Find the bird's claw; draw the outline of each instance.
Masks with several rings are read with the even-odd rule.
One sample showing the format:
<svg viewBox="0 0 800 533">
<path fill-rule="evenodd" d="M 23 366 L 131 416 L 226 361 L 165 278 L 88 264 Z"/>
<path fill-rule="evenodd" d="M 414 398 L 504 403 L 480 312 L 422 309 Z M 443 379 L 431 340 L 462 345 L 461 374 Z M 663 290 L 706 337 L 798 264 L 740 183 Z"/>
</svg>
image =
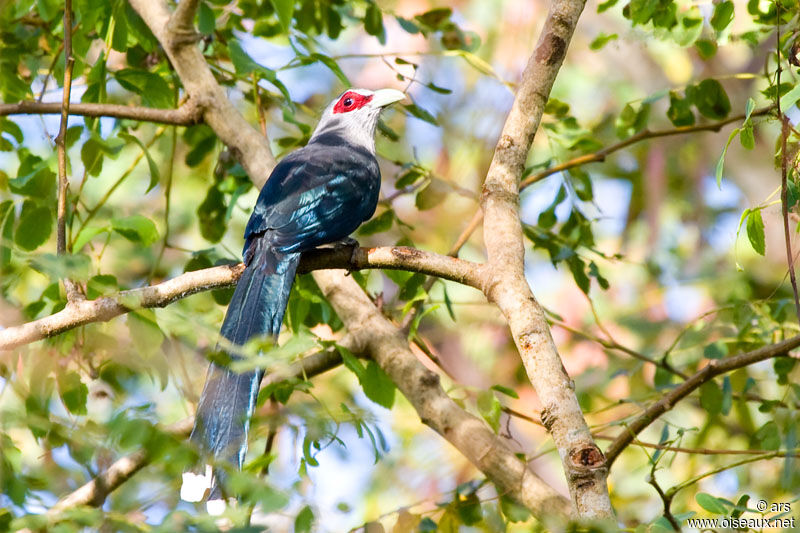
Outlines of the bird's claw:
<svg viewBox="0 0 800 533">
<path fill-rule="evenodd" d="M 351 252 L 346 275 L 350 275 L 353 270 L 356 270 L 355 266 L 357 263 L 357 255 L 360 248 L 359 242 L 355 239 L 350 237 L 347 237 L 334 243 L 333 246 L 335 250 L 341 250 L 346 248 L 350 248 Z"/>
</svg>

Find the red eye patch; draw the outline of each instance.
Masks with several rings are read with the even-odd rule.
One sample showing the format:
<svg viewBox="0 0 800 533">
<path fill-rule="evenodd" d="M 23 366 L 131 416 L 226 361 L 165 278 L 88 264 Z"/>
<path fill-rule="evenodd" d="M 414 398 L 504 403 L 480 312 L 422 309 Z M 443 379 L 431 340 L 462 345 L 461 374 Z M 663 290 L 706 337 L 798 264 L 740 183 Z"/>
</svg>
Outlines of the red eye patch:
<svg viewBox="0 0 800 533">
<path fill-rule="evenodd" d="M 372 100 L 373 96 L 371 95 L 366 96 L 353 91 L 347 91 L 334 106 L 333 111 L 334 114 L 348 112 L 362 108 L 364 106 Z"/>
</svg>

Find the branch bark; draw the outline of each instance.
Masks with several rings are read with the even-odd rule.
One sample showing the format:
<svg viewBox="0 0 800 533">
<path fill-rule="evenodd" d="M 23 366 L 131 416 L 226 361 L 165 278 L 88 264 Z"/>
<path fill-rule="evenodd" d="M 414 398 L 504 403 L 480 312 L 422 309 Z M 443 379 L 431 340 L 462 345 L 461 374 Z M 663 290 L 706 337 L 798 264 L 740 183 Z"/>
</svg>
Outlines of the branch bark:
<svg viewBox="0 0 800 533">
<path fill-rule="evenodd" d="M 314 279 L 341 319 L 359 350 L 367 352 L 389 376 L 413 406 L 423 422 L 447 440 L 495 484 L 499 492 L 510 496 L 529 509 L 538 518 L 558 517 L 564 519 L 570 515 L 570 503 L 538 477 L 486 424 L 457 405 L 441 387 L 438 375 L 427 369 L 410 350 L 406 336 L 378 310 L 354 280 L 341 271 L 326 270 L 314 272 Z"/>
<path fill-rule="evenodd" d="M 163 307 L 177 300 L 203 291 L 230 286 L 237 281 L 243 269 L 243 264 L 222 266 L 185 273 L 170 280 L 152 286 L 124 291 L 114 295 L 96 299 L 71 301 L 59 312 L 28 323 L 0 330 L 0 350 L 8 350 L 55 335 L 74 328 L 94 322 L 107 321 L 133 310 L 141 308 Z M 360 248 L 325 248 L 311 251 L 303 255 L 298 272 L 303 273 L 326 268 L 344 268 L 350 270 L 374 268 L 407 270 L 437 276 L 478 288 L 483 284 L 483 265 L 406 247 L 383 247 L 370 249 Z"/>
<path fill-rule="evenodd" d="M 60 114 L 61 115 L 59 132 L 55 140 L 57 148 L 58 181 L 57 208 L 57 255 L 63 255 L 67 252 L 66 229 L 67 207 L 67 198 L 69 187 L 68 171 L 66 156 L 66 135 L 70 104 L 74 58 L 72 54 L 72 0 L 66 0 L 63 18 L 64 44 L 63 48 L 65 60 L 65 66 Z M 62 280 L 66 291 L 67 301 L 79 300 L 82 296 L 79 290 L 77 284 L 70 279 L 66 277 Z"/>
<path fill-rule="evenodd" d="M 613 516 L 606 481 L 608 471 L 604 456 L 594 442 L 579 405 L 572 381 L 565 371 L 550 332 L 544 312 L 533 295 L 525 278 L 524 263 L 524 242 L 518 209 L 520 182 L 534 136 L 539 126 L 545 105 L 584 6 L 584 0 L 554 0 L 537 45 L 528 63 L 493 157 L 482 192 L 481 205 L 484 215 L 484 236 L 490 269 L 484 292 L 489 300 L 495 302 L 505 316 L 529 378 L 543 406 L 542 421 L 551 434 L 561 457 L 571 495 L 579 518 L 609 518 Z"/>
<path fill-rule="evenodd" d="M 606 459 L 609 467 L 625 448 L 634 441 L 637 435 L 663 414 L 673 408 L 678 402 L 705 383 L 717 376 L 764 360 L 788 354 L 792 350 L 800 346 L 800 334 L 778 343 L 762 347 L 758 349 L 723 359 L 715 360 L 710 360 L 708 364 L 650 406 L 632 422 L 623 429 L 606 451 Z"/>
<path fill-rule="evenodd" d="M 108 117 L 184 126 L 196 124 L 202 120 L 202 110 L 190 100 L 176 109 L 163 109 L 112 104 L 82 103 L 71 103 L 69 107 L 69 115 L 96 117 Z M 0 103 L 0 116 L 23 114 L 61 114 L 61 103 L 23 101 L 16 103 Z"/>
</svg>

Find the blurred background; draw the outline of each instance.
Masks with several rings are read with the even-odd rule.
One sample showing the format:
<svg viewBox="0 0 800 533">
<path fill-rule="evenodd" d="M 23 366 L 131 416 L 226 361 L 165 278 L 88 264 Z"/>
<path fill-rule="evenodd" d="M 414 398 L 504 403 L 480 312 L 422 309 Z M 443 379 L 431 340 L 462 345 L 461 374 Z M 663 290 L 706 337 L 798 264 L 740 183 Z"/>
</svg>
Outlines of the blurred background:
<svg viewBox="0 0 800 533">
<path fill-rule="evenodd" d="M 533 145 L 520 206 L 527 239 L 527 276 L 534 293 L 550 315 L 554 339 L 602 449 L 630 418 L 708 360 L 754 348 L 797 333 L 781 219 L 780 123 L 769 110 L 797 81 L 797 69 L 783 58 L 782 86 L 776 85 L 776 22 L 781 21 L 781 46 L 788 57 L 798 22 L 788 3 L 758 2 L 634 1 L 629 4 L 588 2 Z M 446 254 L 478 210 L 479 191 L 518 81 L 548 10 L 546 2 L 298 0 L 286 25 L 269 0 L 224 1 L 201 2 L 197 23 L 212 71 L 253 126 L 263 125 L 278 158 L 306 142 L 323 107 L 348 86 L 407 90 L 413 103 L 384 112 L 377 143 L 383 178 L 382 201 L 374 219 L 355 236 L 365 246 L 404 244 Z M 85 281 L 88 298 L 160 282 L 187 271 L 240 260 L 243 229 L 258 192 L 207 126 L 174 127 L 119 119 L 70 117 L 70 260 L 55 258 L 55 147 L 59 116 L 13 115 L 0 119 L 0 154 L 0 327 L 8 328 L 59 311 L 66 301 L 57 280 L 63 273 Z M 178 500 L 179 473 L 194 458 L 181 437 L 164 436 L 158 428 L 192 415 L 231 291 L 213 291 L 186 298 L 162 309 L 143 310 L 0 354 L 0 503 L 9 524 L 24 525 L 123 455 L 146 447 L 155 459 L 107 499 L 99 515 L 86 511 L 60 523 L 65 531 L 97 526 L 110 530 L 205 530 L 214 526 L 199 507 Z M 536 522 L 508 506 L 461 455 L 420 422 L 409 403 L 397 393 L 391 411 L 367 398 L 353 373 L 342 367 L 291 386 L 277 404 L 263 399 L 251 434 L 249 482 L 262 484 L 251 524 L 269 524 L 273 531 L 346 531 L 371 521 L 393 531 L 413 530 L 528 531 Z M 797 446 L 797 372 L 792 358 L 778 358 L 736 371 L 701 388 L 639 436 L 643 442 L 691 448 L 690 454 L 632 445 L 613 466 L 608 483 L 620 523 L 633 530 L 663 529 L 662 501 L 647 479 L 653 473 L 664 490 L 718 468 L 675 494 L 672 512 L 710 514 L 700 492 L 734 503 L 743 498 L 795 502 L 799 483 L 795 458 L 761 456 Z M 374 271 L 353 274 L 399 324 L 416 311 L 411 334 L 419 357 L 443 376 L 449 394 L 482 416 L 553 485 L 566 494 L 559 456 L 537 418 L 540 407 L 500 313 L 473 289 L 439 281 L 425 292 L 421 275 Z M 172 107 L 183 101 L 177 78 L 156 43 L 126 2 L 76 0 L 74 101 Z M 0 5 L 0 96 L 5 104 L 30 99 L 59 102 L 64 68 L 60 3 L 25 1 Z M 268 356 L 268 366 L 282 365 L 342 335 L 341 326 L 308 276 L 299 278 L 281 341 L 289 348 Z M 278 426 L 266 482 L 257 476 L 271 421 Z M 462 258 L 483 262 L 485 257 L 480 227 L 459 251 Z M 559 173 L 547 169 L 611 147 L 606 156 Z M 477 496 L 479 520 L 458 513 Z M 794 159 L 797 132 L 791 128 L 786 158 Z M 721 455 L 701 450 L 752 450 L 750 455 Z M 793 251 L 797 249 L 795 213 L 789 213 Z M 789 172 L 790 201 L 796 201 L 795 172 Z M 793 104 L 786 112 L 793 127 L 800 115 Z"/>
</svg>

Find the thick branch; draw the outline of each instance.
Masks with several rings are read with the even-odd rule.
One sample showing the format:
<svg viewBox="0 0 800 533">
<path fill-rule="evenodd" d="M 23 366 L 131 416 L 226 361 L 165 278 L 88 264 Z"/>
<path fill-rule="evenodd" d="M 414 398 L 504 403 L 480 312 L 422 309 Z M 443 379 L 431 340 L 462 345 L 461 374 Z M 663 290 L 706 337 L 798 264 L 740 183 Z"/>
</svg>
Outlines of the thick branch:
<svg viewBox="0 0 800 533">
<path fill-rule="evenodd" d="M 636 436 L 660 416 L 674 407 L 678 402 L 705 383 L 717 376 L 768 359 L 788 354 L 791 350 L 800 346 L 800 335 L 775 344 L 765 346 L 755 350 L 724 359 L 712 360 L 704 367 L 650 406 L 632 422 L 625 427 L 612 443 L 606 451 L 606 459 L 609 467 L 625 448 L 632 443 Z"/>
<path fill-rule="evenodd" d="M 202 110 L 190 101 L 176 109 L 163 109 L 110 104 L 82 103 L 70 103 L 69 108 L 69 115 L 95 117 L 108 117 L 184 126 L 192 125 L 200 122 L 202 118 Z M 23 101 L 12 104 L 0 103 L 0 116 L 23 114 L 61 114 L 61 103 L 48 103 Z"/>
<path fill-rule="evenodd" d="M 193 39 L 188 39 L 184 28 L 172 28 L 170 24 L 171 15 L 165 3 L 161 0 L 130 0 L 130 3 L 158 39 L 175 69 L 189 97 L 200 106 L 204 120 L 215 132 L 222 142 L 226 144 L 243 166 L 253 182 L 260 187 L 264 183 L 275 164 L 275 160 L 269 146 L 268 140 L 252 127 L 236 109 L 228 98 L 224 90 L 216 81 L 202 53 Z M 178 8 L 186 14 L 193 13 L 191 6 L 197 3 L 192 0 L 184 0 L 185 7 Z"/>
<path fill-rule="evenodd" d="M 505 316 L 529 378 L 543 406 L 542 421 L 551 434 L 561 457 L 571 495 L 580 518 L 607 518 L 613 516 L 606 483 L 607 469 L 603 454 L 595 444 L 580 408 L 574 389 L 574 385 L 564 368 L 551 335 L 544 312 L 533 295 L 525 277 L 524 264 L 524 242 L 519 214 L 519 184 L 534 136 L 539 126 L 545 105 L 583 8 L 584 0 L 554 0 L 535 50 L 530 58 L 495 151 L 483 189 L 481 204 L 484 215 L 484 236 L 490 268 L 484 292 L 489 300 L 495 302 Z"/>
<path fill-rule="evenodd" d="M 382 315 L 354 280 L 340 271 L 327 270 L 315 272 L 315 280 L 344 323 L 356 346 L 367 352 L 389 376 L 414 407 L 423 422 L 445 438 L 496 485 L 499 492 L 511 496 L 529 509 L 539 518 L 557 516 L 565 519 L 570 513 L 570 503 L 542 480 L 482 421 L 457 405 L 441 387 L 438 375 L 426 369 L 409 348 L 407 339 L 398 328 Z"/>
<path fill-rule="evenodd" d="M 0 330 L 0 350 L 9 350 L 93 322 L 107 321 L 135 309 L 142 308 L 163 307 L 177 300 L 202 291 L 230 286 L 237 281 L 243 269 L 242 264 L 227 266 L 221 266 L 185 273 L 170 280 L 152 286 L 124 291 L 115 295 L 88 301 L 69 302 L 64 309 L 52 315 L 21 325 Z M 354 251 L 350 248 L 314 250 L 303 255 L 299 269 L 301 273 L 328 268 L 343 268 L 354 270 L 375 268 L 407 270 L 437 276 L 476 287 L 481 286 L 483 267 L 479 264 L 405 247 L 384 247 L 371 249 L 359 248 Z"/>
</svg>

